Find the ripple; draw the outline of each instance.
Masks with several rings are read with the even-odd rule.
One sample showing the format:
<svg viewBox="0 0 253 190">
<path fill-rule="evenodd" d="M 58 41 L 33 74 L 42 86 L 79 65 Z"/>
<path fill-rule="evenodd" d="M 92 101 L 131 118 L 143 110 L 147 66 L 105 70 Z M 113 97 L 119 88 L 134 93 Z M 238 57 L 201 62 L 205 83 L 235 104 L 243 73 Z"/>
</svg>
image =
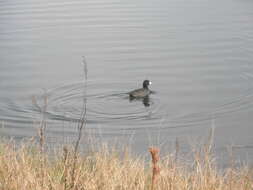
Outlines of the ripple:
<svg viewBox="0 0 253 190">
<path fill-rule="evenodd" d="M 87 99 L 87 123 L 99 123 L 103 124 L 108 123 L 113 125 L 114 124 L 123 123 L 132 124 L 135 122 L 145 122 L 147 118 L 151 117 L 152 118 L 158 117 L 160 108 L 158 102 L 154 103 L 154 99 L 150 99 L 150 107 L 145 107 L 141 101 L 136 101 L 130 102 L 127 92 L 117 91 L 112 91 L 108 89 L 103 90 L 98 90 L 99 85 L 95 83 L 88 83 L 87 88 L 87 95 L 82 82 L 75 83 L 63 85 L 47 91 L 44 96 L 37 96 L 38 101 L 34 106 L 34 111 L 36 110 L 40 113 L 40 109 L 35 109 L 42 106 L 43 102 L 43 97 L 46 95 L 48 98 L 47 116 L 53 120 L 61 120 L 78 122 L 80 118 L 80 114 L 82 113 L 85 95 L 86 95 Z M 109 84 L 104 83 L 102 86 L 108 86 Z M 113 86 L 114 84 L 110 84 Z"/>
<path fill-rule="evenodd" d="M 99 125 L 105 125 L 105 129 L 112 130 L 122 130 L 161 129 L 165 129 L 196 126 L 196 125 L 206 121 L 214 120 L 218 118 L 223 117 L 232 113 L 242 111 L 252 107 L 253 99 L 253 88 L 250 88 L 244 92 L 239 96 L 229 99 L 225 102 L 205 109 L 206 111 L 189 113 L 182 115 L 167 112 L 169 105 L 164 105 L 159 98 L 159 91 L 150 96 L 150 107 L 144 107 L 142 100 L 130 101 L 127 93 L 119 88 L 122 84 L 114 82 L 88 81 L 86 90 L 83 82 L 77 82 L 63 85 L 47 90 L 36 95 L 33 101 L 30 101 L 25 104 L 19 104 L 7 99 L 1 105 L 1 112 L 2 114 L 0 120 L 10 123 L 14 123 L 19 125 L 32 124 L 36 121 L 40 121 L 42 117 L 43 107 L 45 103 L 45 97 L 49 98 L 48 99 L 46 111 L 44 114 L 49 122 L 53 124 L 54 121 L 66 121 L 72 123 L 79 123 L 85 98 L 87 98 L 87 127 L 92 129 L 94 124 Z M 117 90 L 113 90 L 110 86 L 114 86 Z M 127 87 L 127 84 L 122 85 Z"/>
<path fill-rule="evenodd" d="M 253 89 L 249 89 L 242 94 L 241 96 L 235 97 L 222 104 L 213 107 L 204 109 L 207 111 L 191 113 L 182 116 L 174 114 L 168 114 L 166 111 L 168 105 L 164 105 L 159 99 L 159 93 L 150 96 L 150 107 L 145 107 L 141 101 L 136 101 L 130 102 L 127 92 L 121 91 L 117 91 L 106 88 L 103 90 L 99 89 L 100 86 L 120 86 L 122 85 L 117 83 L 111 84 L 106 82 L 98 84 L 97 82 L 89 82 L 86 91 L 82 82 L 75 82 L 77 83 L 65 84 L 46 91 L 45 94 L 36 96 L 36 101 L 31 105 L 18 105 L 12 102 L 7 102 L 3 108 L 3 110 L 8 110 L 7 116 L 2 118 L 15 123 L 20 122 L 32 123 L 34 120 L 39 119 L 42 111 L 44 97 L 47 96 L 48 100 L 47 110 L 45 114 L 49 120 L 58 121 L 79 122 L 83 107 L 85 95 L 86 93 L 87 101 L 87 124 L 102 124 L 112 125 L 108 129 L 120 130 L 123 129 L 140 129 L 147 128 L 154 129 L 158 127 L 162 128 L 181 127 L 192 126 L 204 121 L 216 119 L 235 112 L 244 110 L 252 106 L 253 100 Z"/>
</svg>

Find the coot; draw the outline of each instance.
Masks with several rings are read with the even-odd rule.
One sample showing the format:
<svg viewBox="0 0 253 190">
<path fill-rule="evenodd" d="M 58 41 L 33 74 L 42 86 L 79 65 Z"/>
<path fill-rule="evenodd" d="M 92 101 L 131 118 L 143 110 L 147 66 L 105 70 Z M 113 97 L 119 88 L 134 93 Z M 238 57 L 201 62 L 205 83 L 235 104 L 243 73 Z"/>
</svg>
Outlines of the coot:
<svg viewBox="0 0 253 190">
<path fill-rule="evenodd" d="M 148 87 L 151 83 L 149 80 L 144 80 L 143 84 L 143 88 L 137 89 L 130 92 L 129 93 L 130 98 L 143 98 L 149 95 L 151 92 Z"/>
</svg>

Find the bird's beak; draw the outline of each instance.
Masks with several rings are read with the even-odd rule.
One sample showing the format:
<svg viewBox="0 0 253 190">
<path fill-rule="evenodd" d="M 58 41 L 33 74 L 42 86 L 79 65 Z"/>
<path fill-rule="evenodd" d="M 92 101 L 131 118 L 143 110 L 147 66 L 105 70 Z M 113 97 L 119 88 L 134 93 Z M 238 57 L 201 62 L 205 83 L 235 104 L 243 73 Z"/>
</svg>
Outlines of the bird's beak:
<svg viewBox="0 0 253 190">
<path fill-rule="evenodd" d="M 150 81 L 149 84 L 150 85 L 153 83 Z"/>
</svg>

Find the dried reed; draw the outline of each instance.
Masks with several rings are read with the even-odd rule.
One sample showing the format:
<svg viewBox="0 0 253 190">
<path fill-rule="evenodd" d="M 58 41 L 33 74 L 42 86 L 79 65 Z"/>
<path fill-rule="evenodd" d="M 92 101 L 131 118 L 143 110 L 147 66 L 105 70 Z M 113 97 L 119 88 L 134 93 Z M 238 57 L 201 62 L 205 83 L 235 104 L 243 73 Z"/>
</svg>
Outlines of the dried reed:
<svg viewBox="0 0 253 190">
<path fill-rule="evenodd" d="M 85 59 L 85 57 L 83 57 L 83 62 L 82 60 L 84 71 L 84 83 L 83 100 L 83 107 L 78 125 L 78 135 L 74 148 L 74 155 L 73 159 L 74 159 L 72 167 L 71 176 L 71 187 L 74 187 L 75 182 L 75 178 L 77 159 L 78 147 L 79 149 L 80 142 L 82 138 L 83 130 L 85 128 L 86 124 L 87 104 L 87 84 L 88 74 L 87 63 Z"/>
<path fill-rule="evenodd" d="M 81 189 L 90 190 L 110 190 L 114 189 L 125 190 L 147 190 L 151 187 L 149 170 L 146 170 L 146 165 L 144 160 L 140 158 L 135 158 L 131 156 L 121 159 L 123 154 L 114 150 L 110 150 L 105 146 L 96 152 L 83 156 L 77 153 L 75 180 L 74 186 L 71 186 L 71 170 L 74 160 L 68 148 L 63 148 L 63 153 L 57 154 L 52 158 L 45 154 L 45 160 L 43 167 L 44 176 L 41 176 L 40 166 L 42 162 L 39 147 L 28 145 L 21 146 L 18 150 L 14 143 L 6 143 L 0 143 L 0 190 L 58 190 L 62 189 L 67 190 Z M 167 190 L 236 190 L 251 190 L 253 187 L 253 169 L 249 166 L 224 169 L 218 172 L 216 167 L 210 167 L 206 173 L 205 164 L 199 163 L 195 170 L 187 161 L 184 162 L 180 159 L 176 165 L 170 166 L 174 163 L 173 155 L 166 156 L 165 159 L 160 159 L 158 154 L 159 150 L 156 148 L 151 148 L 150 151 L 152 156 L 153 172 L 153 176 L 152 181 L 153 185 L 152 189 Z M 205 157 L 196 157 L 195 162 L 201 162 Z M 210 156 L 208 163 L 213 159 Z M 41 184 L 42 178 L 44 178 Z"/>
</svg>

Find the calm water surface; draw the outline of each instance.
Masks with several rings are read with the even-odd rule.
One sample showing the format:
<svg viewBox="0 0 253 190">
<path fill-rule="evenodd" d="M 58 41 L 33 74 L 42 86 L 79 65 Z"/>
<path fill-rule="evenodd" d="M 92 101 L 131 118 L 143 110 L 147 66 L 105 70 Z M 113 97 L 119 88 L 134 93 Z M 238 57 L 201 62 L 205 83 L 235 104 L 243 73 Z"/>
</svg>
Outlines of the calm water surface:
<svg viewBox="0 0 253 190">
<path fill-rule="evenodd" d="M 48 124 L 47 133 L 51 140 L 58 137 L 64 139 L 76 135 L 76 128 L 83 106 L 84 95 L 87 94 L 87 132 L 104 141 L 115 139 L 132 144 L 137 151 L 145 150 L 151 143 L 162 146 L 171 145 L 177 137 L 182 145 L 188 144 L 189 139 L 196 139 L 207 135 L 210 128 L 215 127 L 214 141 L 216 152 L 223 152 L 228 146 L 233 145 L 240 160 L 251 160 L 253 156 L 253 26 L 253 2 L 249 0 L 144 0 L 85 0 L 67 1 L 63 0 L 39 1 L 26 0 L 22 1 L 10 0 L 0 0 L 0 109 L 1 135 L 16 138 L 30 137 L 36 135 L 38 122 L 41 118 L 41 108 L 43 104 L 43 96 L 48 96 L 48 105 L 46 115 Z M 144 79 L 152 80 L 151 89 L 156 92 L 149 97 L 148 107 L 140 100 L 129 102 L 127 92 L 141 86 Z M 88 66 L 88 74 L 87 89 L 84 88 L 84 74 L 81 56 L 85 56 Z"/>
</svg>

